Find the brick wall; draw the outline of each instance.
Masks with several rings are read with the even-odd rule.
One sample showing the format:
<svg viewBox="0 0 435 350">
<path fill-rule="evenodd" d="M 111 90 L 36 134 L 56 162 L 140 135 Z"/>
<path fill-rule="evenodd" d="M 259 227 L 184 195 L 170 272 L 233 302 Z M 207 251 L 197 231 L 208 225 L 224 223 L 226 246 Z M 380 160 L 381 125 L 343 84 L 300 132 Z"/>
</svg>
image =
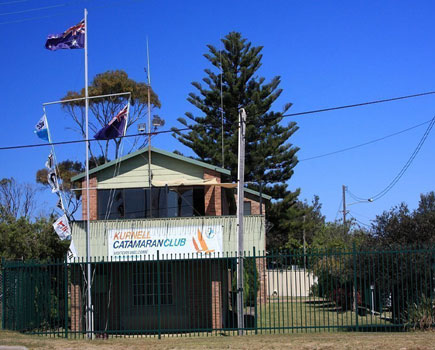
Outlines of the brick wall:
<svg viewBox="0 0 435 350">
<path fill-rule="evenodd" d="M 221 186 L 205 186 L 204 192 L 205 196 L 204 200 L 205 206 L 205 216 L 222 216 L 222 205 L 221 201 L 222 199 L 221 190 Z M 208 169 L 204 169 L 204 180 L 211 180 L 215 179 L 219 183 L 221 182 L 221 178 L 219 173 L 215 171 Z"/>
<path fill-rule="evenodd" d="M 71 283 L 70 285 L 71 307 L 71 330 L 74 331 L 82 331 L 82 307 L 81 292 L 80 285 L 75 284 Z"/>
<path fill-rule="evenodd" d="M 222 282 L 213 280 L 211 288 L 212 288 L 212 328 L 215 329 L 221 329 L 222 327 Z"/>
<path fill-rule="evenodd" d="M 265 304 L 267 300 L 267 282 L 266 263 L 266 259 L 264 258 L 257 258 L 256 260 L 257 274 L 259 282 L 259 288 L 257 292 L 257 303 L 258 305 Z"/>
<path fill-rule="evenodd" d="M 244 202 L 250 202 L 251 204 L 251 215 L 260 215 L 260 204 L 259 199 L 258 197 L 246 192 L 245 193 Z M 262 214 L 265 215 L 265 204 L 266 200 L 264 198 L 262 201 Z M 236 201 L 237 203 L 237 194 L 234 195 Z"/>
<path fill-rule="evenodd" d="M 90 188 L 89 192 L 90 198 L 90 220 L 97 220 L 97 209 L 98 211 L 97 202 L 97 178 L 95 177 L 90 177 L 90 184 L 89 188 Z M 88 202 L 86 196 L 86 180 L 82 180 L 82 218 L 83 220 L 87 220 L 87 204 Z"/>
<path fill-rule="evenodd" d="M 71 266 L 71 281 L 69 285 L 70 300 L 71 324 L 71 331 L 82 331 L 84 318 L 83 317 L 83 304 L 81 286 L 81 279 L 82 277 L 80 269 L 78 266 Z"/>
</svg>

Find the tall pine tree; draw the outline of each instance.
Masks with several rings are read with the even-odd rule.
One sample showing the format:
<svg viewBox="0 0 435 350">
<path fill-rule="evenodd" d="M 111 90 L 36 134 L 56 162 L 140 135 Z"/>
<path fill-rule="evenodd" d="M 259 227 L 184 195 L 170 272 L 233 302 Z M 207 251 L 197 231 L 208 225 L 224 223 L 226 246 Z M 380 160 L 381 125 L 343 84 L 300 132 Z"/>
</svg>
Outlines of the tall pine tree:
<svg viewBox="0 0 435 350">
<path fill-rule="evenodd" d="M 257 71 L 261 66 L 262 46 L 255 47 L 237 32 L 230 32 L 222 41 L 224 50 L 217 50 L 213 45 L 208 45 L 209 52 L 203 56 L 212 64 L 212 69 L 205 69 L 206 77 L 202 79 L 204 84 L 197 82 L 192 83 L 198 92 L 189 94 L 188 101 L 201 111 L 203 115 L 197 116 L 186 112 L 187 120 L 179 117 L 178 121 L 192 130 L 186 133 L 175 131 L 175 136 L 180 142 L 194 151 L 200 160 L 225 167 L 231 171 L 231 181 L 237 180 L 238 126 L 239 108 L 245 108 L 247 115 L 245 180 L 251 188 L 256 189 L 273 196 L 277 200 L 284 199 L 289 206 L 296 200 L 298 192 L 289 192 L 286 182 L 293 176 L 293 169 L 297 163 L 296 152 L 299 150 L 288 141 L 298 127 L 294 121 L 284 125 L 282 115 L 290 108 L 291 104 L 286 104 L 281 112 L 272 111 L 272 105 L 282 93 L 279 76 L 274 77 L 270 82 L 265 82 L 265 78 L 257 76 Z M 222 158 L 222 123 L 223 125 L 224 153 Z"/>
</svg>

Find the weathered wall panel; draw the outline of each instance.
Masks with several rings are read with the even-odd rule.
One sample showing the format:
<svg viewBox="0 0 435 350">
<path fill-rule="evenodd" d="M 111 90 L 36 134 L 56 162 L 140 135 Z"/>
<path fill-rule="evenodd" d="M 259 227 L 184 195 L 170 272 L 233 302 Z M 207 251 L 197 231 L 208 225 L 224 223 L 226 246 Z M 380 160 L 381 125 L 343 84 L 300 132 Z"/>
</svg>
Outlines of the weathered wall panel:
<svg viewBox="0 0 435 350">
<path fill-rule="evenodd" d="M 223 248 L 224 254 L 236 253 L 237 247 L 237 224 L 235 216 L 215 216 L 211 217 L 197 217 L 175 218 L 153 219 L 119 220 L 99 220 L 90 222 L 90 233 L 91 257 L 108 257 L 108 241 L 107 234 L 109 230 L 116 229 L 145 229 L 148 227 L 165 227 L 222 225 L 223 229 Z M 265 216 L 253 215 L 244 217 L 244 244 L 246 252 L 252 252 L 255 247 L 257 251 L 262 253 L 265 249 Z M 75 245 L 78 251 L 79 257 L 86 257 L 86 237 L 85 228 L 86 222 L 82 221 L 71 222 L 72 235 Z"/>
</svg>

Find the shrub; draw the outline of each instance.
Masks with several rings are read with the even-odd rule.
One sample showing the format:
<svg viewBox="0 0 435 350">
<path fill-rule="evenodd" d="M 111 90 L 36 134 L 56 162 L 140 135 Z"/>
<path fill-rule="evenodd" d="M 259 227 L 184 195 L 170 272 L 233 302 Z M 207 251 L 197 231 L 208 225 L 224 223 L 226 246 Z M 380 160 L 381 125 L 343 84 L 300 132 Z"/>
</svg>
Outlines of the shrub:
<svg viewBox="0 0 435 350">
<path fill-rule="evenodd" d="M 412 303 L 408 305 L 407 316 L 407 322 L 405 325 L 415 330 L 417 329 L 424 330 L 431 329 L 433 324 L 435 323 L 435 299 L 423 295 L 417 302 Z"/>
</svg>

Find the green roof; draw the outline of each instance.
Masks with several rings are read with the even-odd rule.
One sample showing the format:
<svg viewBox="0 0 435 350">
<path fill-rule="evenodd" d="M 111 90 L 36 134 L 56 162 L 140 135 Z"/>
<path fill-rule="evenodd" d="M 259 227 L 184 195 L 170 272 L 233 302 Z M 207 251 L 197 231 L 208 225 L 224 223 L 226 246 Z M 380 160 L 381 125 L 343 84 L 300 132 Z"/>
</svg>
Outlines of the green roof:
<svg viewBox="0 0 435 350">
<path fill-rule="evenodd" d="M 247 188 L 244 188 L 245 193 L 246 192 L 257 196 L 260 197 L 260 192 Z M 267 200 L 271 200 L 272 198 L 272 196 L 262 193 L 261 196 L 261 197 Z"/>
<path fill-rule="evenodd" d="M 166 156 L 179 160 L 192 164 L 219 172 L 226 175 L 230 175 L 232 173 L 228 170 L 220 167 L 214 166 L 204 162 L 170 152 L 166 151 L 151 146 L 151 151 Z M 117 159 L 96 167 L 89 170 L 89 175 L 94 174 L 99 172 L 105 169 L 115 165 L 116 163 L 124 161 L 142 154 L 148 151 L 148 148 L 143 148 L 139 150 Z M 74 182 L 79 180 L 85 177 L 85 173 L 81 173 L 71 178 L 71 181 Z"/>
</svg>

